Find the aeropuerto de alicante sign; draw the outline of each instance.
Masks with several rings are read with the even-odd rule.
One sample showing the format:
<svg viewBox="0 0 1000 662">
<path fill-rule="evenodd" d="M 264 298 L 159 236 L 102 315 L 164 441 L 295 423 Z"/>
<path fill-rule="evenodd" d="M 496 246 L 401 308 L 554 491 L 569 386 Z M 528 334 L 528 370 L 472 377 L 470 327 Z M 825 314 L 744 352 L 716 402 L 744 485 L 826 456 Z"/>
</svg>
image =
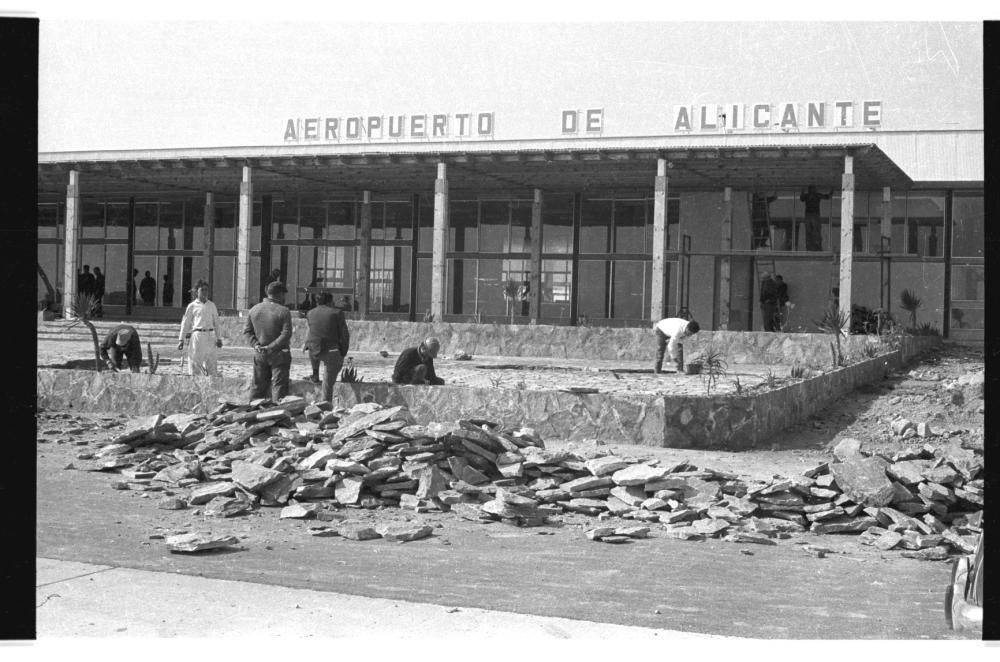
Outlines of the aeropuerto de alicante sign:
<svg viewBox="0 0 1000 662">
<path fill-rule="evenodd" d="M 871 129 L 882 126 L 882 100 L 860 101 L 813 101 L 802 103 L 738 103 L 673 106 L 669 125 L 663 133 L 736 132 L 750 132 L 851 129 L 858 126 Z M 489 111 L 446 114 L 413 114 L 340 116 L 287 118 L 283 136 L 285 143 L 318 142 L 323 143 L 458 140 L 496 140 L 496 112 Z M 601 136 L 605 129 L 605 112 L 603 108 L 590 108 L 581 110 L 563 110 L 551 125 L 560 137 Z"/>
</svg>

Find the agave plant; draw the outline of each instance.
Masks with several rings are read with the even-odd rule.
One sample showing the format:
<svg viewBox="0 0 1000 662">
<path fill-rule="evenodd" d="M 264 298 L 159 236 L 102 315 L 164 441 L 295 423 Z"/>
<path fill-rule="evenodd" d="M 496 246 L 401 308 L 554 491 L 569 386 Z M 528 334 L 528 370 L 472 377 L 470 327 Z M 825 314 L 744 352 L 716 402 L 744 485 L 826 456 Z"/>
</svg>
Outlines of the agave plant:
<svg viewBox="0 0 1000 662">
<path fill-rule="evenodd" d="M 99 372 L 103 367 L 103 363 L 100 356 L 100 345 L 97 332 L 92 322 L 96 314 L 97 308 L 97 299 L 91 295 L 79 294 L 70 313 L 75 322 L 69 328 L 73 328 L 78 324 L 82 324 L 90 330 L 95 360 L 95 370 Z"/>
<path fill-rule="evenodd" d="M 505 282 L 501 283 L 502 294 L 506 303 L 511 325 L 514 322 L 515 308 L 516 303 L 524 300 L 525 294 L 521 283 L 514 280 L 508 280 Z"/>
<path fill-rule="evenodd" d="M 706 386 L 706 394 L 710 394 L 712 390 L 716 387 L 719 379 L 727 372 L 728 366 L 725 353 L 715 348 L 708 346 L 698 355 L 690 363 L 702 365 L 701 374 Z"/>
<path fill-rule="evenodd" d="M 358 383 L 363 381 L 363 377 L 359 377 L 356 369 L 353 363 L 353 358 L 347 358 L 347 366 L 343 368 L 340 375 L 342 383 Z"/>
<path fill-rule="evenodd" d="M 905 289 L 900 293 L 901 307 L 905 310 L 910 313 L 911 319 L 911 328 L 917 328 L 916 316 L 917 310 L 922 307 L 922 300 L 913 294 L 909 289 Z"/>
<path fill-rule="evenodd" d="M 833 364 L 835 368 L 839 366 L 843 365 L 843 356 L 840 340 L 842 336 L 846 337 L 846 330 L 850 322 L 850 316 L 835 306 L 832 305 L 825 310 L 822 318 L 814 322 L 819 329 L 823 332 L 834 336 L 834 341 L 831 345 L 833 356 Z"/>
</svg>

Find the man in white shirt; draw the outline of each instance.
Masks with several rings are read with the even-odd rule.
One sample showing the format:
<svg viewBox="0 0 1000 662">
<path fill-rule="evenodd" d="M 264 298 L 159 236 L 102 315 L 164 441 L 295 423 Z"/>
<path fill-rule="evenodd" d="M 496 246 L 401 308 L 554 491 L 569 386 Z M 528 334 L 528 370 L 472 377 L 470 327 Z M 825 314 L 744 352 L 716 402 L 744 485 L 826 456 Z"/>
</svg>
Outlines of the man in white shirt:
<svg viewBox="0 0 1000 662">
<path fill-rule="evenodd" d="M 200 279 L 195 287 L 196 299 L 189 303 L 183 315 L 179 338 L 178 349 L 182 351 L 186 335 L 191 337 L 189 356 L 190 360 L 190 375 L 195 376 L 200 375 L 215 376 L 217 371 L 216 349 L 222 347 L 222 342 L 218 335 L 219 315 L 215 304 L 208 299 L 209 286 L 207 282 Z"/>
<path fill-rule="evenodd" d="M 701 329 L 697 321 L 690 321 L 680 318 L 665 318 L 655 323 L 654 328 L 658 343 L 656 358 L 654 365 L 654 373 L 661 374 L 665 351 L 669 350 L 670 359 L 675 363 L 678 373 L 683 372 L 683 339 L 696 333 Z"/>
</svg>

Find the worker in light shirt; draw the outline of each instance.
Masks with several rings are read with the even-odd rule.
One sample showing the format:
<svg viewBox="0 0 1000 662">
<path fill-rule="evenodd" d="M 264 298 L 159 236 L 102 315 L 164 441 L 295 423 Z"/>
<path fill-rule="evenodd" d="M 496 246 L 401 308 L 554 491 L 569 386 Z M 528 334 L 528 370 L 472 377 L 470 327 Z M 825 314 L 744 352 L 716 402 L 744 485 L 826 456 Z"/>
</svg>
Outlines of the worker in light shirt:
<svg viewBox="0 0 1000 662">
<path fill-rule="evenodd" d="M 683 339 L 696 333 L 701 329 L 697 321 L 690 321 L 680 318 L 666 318 L 654 323 L 654 329 L 657 337 L 658 345 L 654 367 L 654 373 L 661 374 L 665 351 L 669 349 L 669 356 L 675 364 L 678 373 L 683 372 Z"/>
<path fill-rule="evenodd" d="M 217 361 L 216 350 L 222 347 L 222 341 L 219 335 L 219 315 L 215 304 L 208 299 L 209 285 L 205 280 L 199 280 L 195 287 L 196 298 L 188 304 L 183 317 L 179 336 L 178 351 L 183 349 L 184 341 L 187 336 L 191 337 L 189 354 L 190 362 L 190 375 L 195 376 L 200 375 L 215 376 L 217 372 Z"/>
</svg>

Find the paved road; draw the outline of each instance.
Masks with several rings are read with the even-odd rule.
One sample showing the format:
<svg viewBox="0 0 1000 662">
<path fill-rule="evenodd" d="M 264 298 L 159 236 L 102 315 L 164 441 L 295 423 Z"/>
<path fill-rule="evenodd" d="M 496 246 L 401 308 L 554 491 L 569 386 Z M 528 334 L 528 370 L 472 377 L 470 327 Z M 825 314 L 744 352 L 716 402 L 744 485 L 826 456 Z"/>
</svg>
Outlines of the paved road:
<svg viewBox="0 0 1000 662">
<path fill-rule="evenodd" d="M 190 511 L 157 510 L 155 497 L 111 489 L 112 475 L 63 469 L 72 447 L 47 446 L 40 454 L 38 464 L 38 555 L 43 558 L 391 600 L 435 604 L 442 608 L 477 609 L 687 633 L 786 639 L 935 639 L 972 638 L 947 631 L 940 604 L 950 570 L 947 564 L 915 561 L 861 547 L 854 538 L 808 536 L 771 546 L 742 545 L 721 541 L 689 542 L 657 536 L 622 546 L 591 542 L 582 533 L 597 522 L 584 516 L 567 516 L 563 526 L 520 529 L 506 525 L 467 522 L 452 514 L 408 515 L 396 509 L 381 512 L 380 517 L 421 519 L 437 527 L 432 538 L 405 544 L 308 536 L 307 522 L 278 520 L 276 509 L 263 509 L 250 517 L 209 521 Z M 233 551 L 194 555 L 172 554 L 153 535 L 176 529 L 207 530 L 241 537 Z M 807 541 L 831 546 L 838 552 L 821 559 L 806 554 L 800 543 Z M 197 626 L 197 618 L 187 633 L 193 636 L 215 634 Z M 362 519 L 372 514 L 348 509 L 347 514 Z M 158 595 L 142 592 L 152 602 Z"/>
</svg>

